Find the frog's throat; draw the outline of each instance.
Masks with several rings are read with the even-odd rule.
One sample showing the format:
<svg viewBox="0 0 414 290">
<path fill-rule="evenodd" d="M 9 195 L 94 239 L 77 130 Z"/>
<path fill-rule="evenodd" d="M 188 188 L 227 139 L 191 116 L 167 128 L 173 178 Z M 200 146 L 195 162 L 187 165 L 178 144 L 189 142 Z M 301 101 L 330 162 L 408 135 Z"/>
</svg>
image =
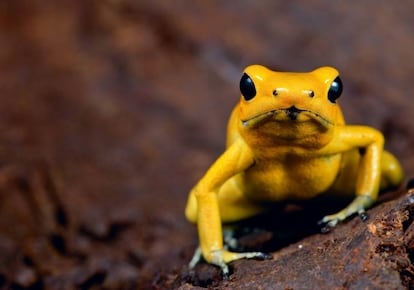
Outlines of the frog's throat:
<svg viewBox="0 0 414 290">
<path fill-rule="evenodd" d="M 305 114 L 317 121 L 322 125 L 326 127 L 330 127 L 334 125 L 334 123 L 322 116 L 316 112 L 309 110 L 298 109 L 293 106 L 292 107 L 281 109 L 274 110 L 259 114 L 248 119 L 240 121 L 244 127 L 250 127 L 259 125 L 273 118 L 279 114 L 285 114 L 293 122 L 303 122 L 298 120 L 297 119 L 300 114 Z M 276 121 L 278 120 L 273 120 Z"/>
</svg>

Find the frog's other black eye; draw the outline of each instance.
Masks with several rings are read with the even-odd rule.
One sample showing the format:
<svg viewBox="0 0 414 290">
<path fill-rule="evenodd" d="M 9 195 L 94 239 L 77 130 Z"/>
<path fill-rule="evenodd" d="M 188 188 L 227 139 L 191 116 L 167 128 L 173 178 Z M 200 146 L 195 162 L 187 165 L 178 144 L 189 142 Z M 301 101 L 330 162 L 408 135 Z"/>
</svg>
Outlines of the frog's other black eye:
<svg viewBox="0 0 414 290">
<path fill-rule="evenodd" d="M 251 78 L 245 73 L 244 73 L 240 81 L 240 90 L 243 97 L 246 101 L 248 101 L 252 99 L 256 96 L 256 91 L 255 86 Z"/>
<path fill-rule="evenodd" d="M 338 98 L 339 98 L 341 94 L 343 89 L 343 85 L 341 80 L 338 75 L 332 83 L 328 92 L 328 98 L 330 102 L 335 103 Z"/>
</svg>

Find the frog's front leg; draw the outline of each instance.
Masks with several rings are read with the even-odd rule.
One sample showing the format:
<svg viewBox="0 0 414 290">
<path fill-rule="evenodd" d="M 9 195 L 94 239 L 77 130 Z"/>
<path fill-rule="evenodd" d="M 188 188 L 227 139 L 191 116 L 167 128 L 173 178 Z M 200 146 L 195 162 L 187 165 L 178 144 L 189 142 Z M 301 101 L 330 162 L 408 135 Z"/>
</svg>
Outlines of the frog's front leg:
<svg viewBox="0 0 414 290">
<path fill-rule="evenodd" d="M 198 228 L 200 240 L 200 248 L 204 258 L 210 263 L 219 266 L 222 270 L 224 276 L 229 275 L 229 269 L 227 264 L 235 260 L 246 258 L 268 259 L 272 256 L 261 252 L 251 252 L 237 253 L 226 250 L 223 244 L 222 227 L 218 207 L 217 194 L 208 194 L 208 195 L 197 197 L 198 202 L 201 203 L 198 215 Z M 193 260 L 193 265 L 195 264 Z"/>
<path fill-rule="evenodd" d="M 250 150 L 244 142 L 240 141 L 230 146 L 222 156 L 216 161 L 199 182 L 190 194 L 194 196 L 197 202 L 196 219 L 200 243 L 200 247 L 202 255 L 207 262 L 219 266 L 222 270 L 224 275 L 229 274 L 228 263 L 232 261 L 244 258 L 258 258 L 263 259 L 268 257 L 267 255 L 259 252 L 239 253 L 231 252 L 225 249 L 223 244 L 222 227 L 221 217 L 219 207 L 218 192 L 221 186 L 230 178 L 236 174 L 245 170 L 254 164 L 254 159 Z M 195 265 L 197 260 L 193 259 L 191 265 Z"/>
<path fill-rule="evenodd" d="M 339 222 L 344 220 L 356 213 L 360 216 L 361 220 L 365 221 L 368 217 L 365 212 L 366 209 L 370 207 L 377 201 L 368 196 L 362 195 L 356 197 L 348 206 L 339 212 L 335 214 L 325 216 L 323 219 L 318 222 L 319 225 L 323 225 L 322 230 L 323 233 L 329 232 L 331 228 L 335 227 Z"/>
<path fill-rule="evenodd" d="M 381 157 L 383 150 L 384 139 L 382 134 L 378 131 L 372 128 L 364 126 L 345 126 L 337 131 L 333 144 L 327 149 L 336 152 L 340 152 L 350 150 L 357 148 L 360 152 L 360 158 L 358 167 L 358 171 L 356 183 L 356 198 L 345 208 L 338 213 L 326 216 L 319 222 L 327 226 L 322 230 L 328 230 L 339 222 L 344 220 L 354 214 L 359 214 L 362 219 L 366 219 L 365 210 L 371 206 L 376 202 L 378 196 L 381 174 Z"/>
</svg>

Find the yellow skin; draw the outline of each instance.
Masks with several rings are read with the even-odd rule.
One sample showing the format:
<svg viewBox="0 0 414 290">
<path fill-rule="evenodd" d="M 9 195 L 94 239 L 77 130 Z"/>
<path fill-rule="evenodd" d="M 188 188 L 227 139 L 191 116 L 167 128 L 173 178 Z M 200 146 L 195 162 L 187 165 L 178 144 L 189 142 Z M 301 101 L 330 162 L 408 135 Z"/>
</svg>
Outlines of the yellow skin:
<svg viewBox="0 0 414 290">
<path fill-rule="evenodd" d="M 400 164 L 393 155 L 383 150 L 384 138 L 380 132 L 371 127 L 346 125 L 340 108 L 336 101 L 342 90 L 342 84 L 338 78 L 339 72 L 331 67 L 322 67 L 307 73 L 296 73 L 276 72 L 259 65 L 253 65 L 246 68 L 240 84 L 242 94 L 239 104 L 234 108 L 228 124 L 226 149 L 192 190 L 190 194 L 185 213 L 188 220 L 197 224 L 199 236 L 201 253 L 207 262 L 220 266 L 225 274 L 229 273 L 227 263 L 242 258 L 266 258 L 265 254 L 259 252 L 243 253 L 230 252 L 223 247 L 222 223 L 233 222 L 259 214 L 269 209 L 268 204 L 288 200 L 300 200 L 309 199 L 325 193 L 356 197 L 346 208 L 335 214 L 325 216 L 321 221 L 331 227 L 355 213 L 361 214 L 376 201 L 380 188 L 400 185 L 403 179 L 403 174 Z"/>
</svg>

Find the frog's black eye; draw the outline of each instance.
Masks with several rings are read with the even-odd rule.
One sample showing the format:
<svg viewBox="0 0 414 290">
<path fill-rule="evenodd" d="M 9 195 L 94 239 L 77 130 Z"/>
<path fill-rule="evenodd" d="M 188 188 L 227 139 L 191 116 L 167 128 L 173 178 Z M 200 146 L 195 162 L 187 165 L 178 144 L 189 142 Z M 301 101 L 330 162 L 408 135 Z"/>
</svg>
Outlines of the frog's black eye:
<svg viewBox="0 0 414 290">
<path fill-rule="evenodd" d="M 244 73 L 240 81 L 240 90 L 243 97 L 246 101 L 248 101 L 254 98 L 256 94 L 256 91 L 255 86 L 251 78 L 245 73 Z"/>
<path fill-rule="evenodd" d="M 335 103 L 336 101 L 340 96 L 342 92 L 343 88 L 342 82 L 338 75 L 332 83 L 328 92 L 328 98 L 330 102 Z"/>
</svg>

